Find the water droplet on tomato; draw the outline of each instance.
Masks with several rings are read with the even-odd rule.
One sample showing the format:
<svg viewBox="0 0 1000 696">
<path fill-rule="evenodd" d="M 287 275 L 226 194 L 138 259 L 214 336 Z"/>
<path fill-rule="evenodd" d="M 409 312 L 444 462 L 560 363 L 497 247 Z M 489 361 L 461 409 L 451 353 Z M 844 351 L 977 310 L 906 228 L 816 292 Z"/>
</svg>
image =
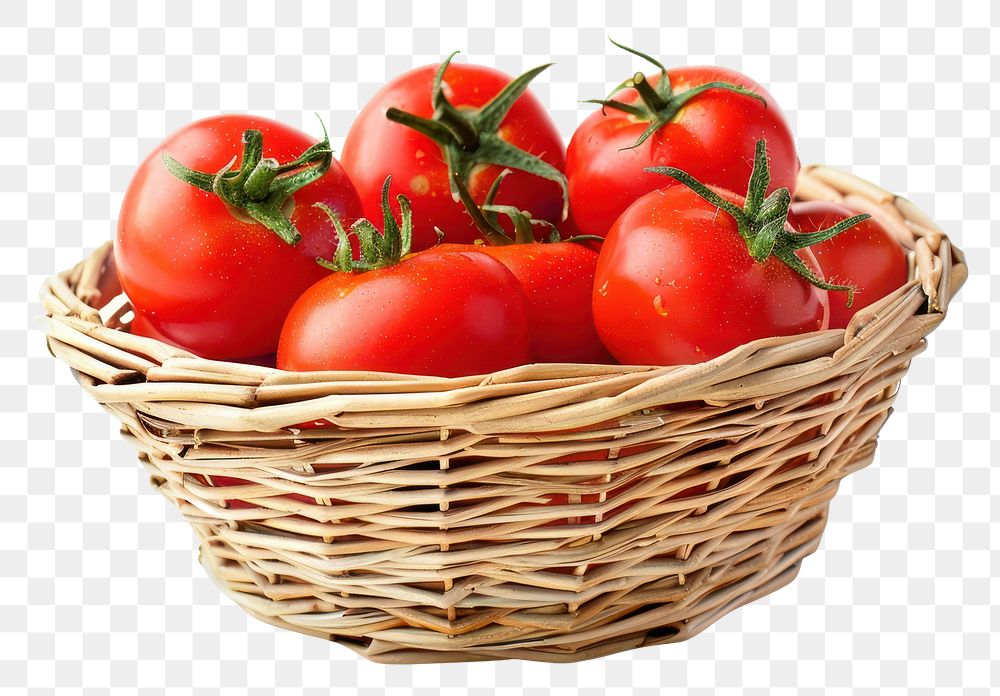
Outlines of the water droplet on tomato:
<svg viewBox="0 0 1000 696">
<path fill-rule="evenodd" d="M 653 300 L 653 305 L 654 309 L 659 315 L 664 317 L 668 315 L 668 311 L 663 305 L 663 303 L 661 295 L 656 295 Z"/>
<path fill-rule="evenodd" d="M 607 295 L 607 291 L 608 281 L 605 281 L 599 289 L 598 287 L 598 292 L 601 296 L 605 296 Z"/>
</svg>

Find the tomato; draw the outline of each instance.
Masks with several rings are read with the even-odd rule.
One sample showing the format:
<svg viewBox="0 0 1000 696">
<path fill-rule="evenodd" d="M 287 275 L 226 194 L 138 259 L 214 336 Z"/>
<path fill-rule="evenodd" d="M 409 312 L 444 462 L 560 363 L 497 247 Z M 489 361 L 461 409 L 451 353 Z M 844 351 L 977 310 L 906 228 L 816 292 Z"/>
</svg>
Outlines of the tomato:
<svg viewBox="0 0 1000 696">
<path fill-rule="evenodd" d="M 706 186 L 681 170 L 669 168 L 656 169 L 686 185 L 658 190 L 638 198 L 613 225 L 601 251 L 596 272 L 593 310 L 597 331 L 610 352 L 623 363 L 669 365 L 697 363 L 708 360 L 755 339 L 824 330 L 829 323 L 828 289 L 846 289 L 821 280 L 814 257 L 806 247 L 836 234 L 867 217 L 859 215 L 813 235 L 797 235 L 784 230 L 790 198 L 786 188 L 764 197 L 768 184 L 767 156 L 763 140 L 757 144 L 752 186 L 747 199 L 732 192 Z"/>
<path fill-rule="evenodd" d="M 177 344 L 161 334 L 153 327 L 148 318 L 144 315 L 134 312 L 134 317 L 130 325 L 129 331 L 134 335 L 150 338 L 157 340 L 172 346 L 179 347 Z"/>
<path fill-rule="evenodd" d="M 488 192 L 482 209 L 474 202 L 469 191 L 460 180 L 456 182 L 461 199 L 487 244 L 472 245 L 441 245 L 438 249 L 466 251 L 473 249 L 493 257 L 508 268 L 518 281 L 526 297 L 532 361 L 567 363 L 612 363 L 613 359 L 601 342 L 594 326 L 591 304 L 591 297 L 598 253 L 579 241 L 559 241 L 559 232 L 553 228 L 548 242 L 536 242 L 533 230 L 540 223 L 528 213 L 513 206 L 494 205 L 494 199 L 500 188 L 499 184 L 509 178 L 511 170 L 503 170 Z M 508 218 L 515 229 L 515 237 L 508 237 L 500 226 L 498 213 Z"/>
<path fill-rule="evenodd" d="M 144 315 L 136 314 L 130 326 L 130 334 L 154 339 L 175 347 L 184 348 L 175 342 L 159 333 Z M 247 364 L 251 364 L 264 367 L 275 367 L 275 354 L 273 353 L 267 355 L 241 358 L 239 362 Z"/>
<path fill-rule="evenodd" d="M 499 262 L 479 252 L 432 249 L 409 255 L 410 213 L 406 197 L 398 196 L 403 218 L 401 228 L 386 213 L 387 228 L 383 237 L 366 219 L 352 228 L 361 240 L 362 261 L 352 261 L 349 252 L 340 254 L 332 265 L 339 270 L 310 287 L 291 308 L 279 340 L 277 366 L 286 370 L 357 370 L 443 376 L 448 377 L 488 373 L 529 362 L 528 321 L 524 294 L 516 278 Z M 334 213 L 331 217 L 342 240 L 347 235 Z M 388 211 L 388 180 L 382 194 L 384 210 Z"/>
<path fill-rule="evenodd" d="M 615 362 L 597 335 L 592 313 L 591 298 L 598 253 L 580 244 L 569 241 L 526 245 L 490 246 L 476 246 L 478 250 L 496 259 L 509 269 L 519 282 L 526 295 L 532 362 L 600 363 L 605 364 Z"/>
<path fill-rule="evenodd" d="M 361 274 L 338 273 L 325 278 L 305 292 L 290 311 L 279 341 L 277 364 L 280 369 L 297 371 L 320 370 L 355 370 L 443 376 L 448 377 L 488 373 L 529 362 L 527 320 L 524 297 L 515 278 L 502 264 L 474 251 L 447 253 L 430 250 L 412 256 L 395 265 Z"/>
<path fill-rule="evenodd" d="M 826 278 L 851 283 L 855 288 L 855 302 L 848 307 L 846 291 L 834 291 L 830 292 L 830 329 L 846 328 L 851 318 L 859 311 L 896 290 L 908 281 L 908 263 L 903 249 L 892 235 L 872 218 L 858 224 L 851 231 L 811 247 Z M 839 205 L 823 201 L 795 202 L 791 207 L 789 221 L 793 228 L 804 233 L 814 232 L 852 215 L 851 211 Z"/>
<path fill-rule="evenodd" d="M 330 256 L 337 245 L 324 214 L 312 205 L 321 202 L 350 220 L 361 214 L 360 202 L 351 181 L 330 154 L 328 141 L 319 142 L 304 133 L 270 119 L 240 115 L 224 115 L 201 120 L 184 127 L 162 142 L 137 169 L 123 200 L 114 249 L 120 281 L 137 314 L 166 339 L 206 358 L 238 360 L 274 352 L 284 317 L 298 295 L 329 272 L 313 261 L 318 256 Z M 216 172 L 231 171 L 218 179 L 227 202 L 211 191 Z M 229 167 L 244 146 L 240 174 Z M 273 160 L 287 165 L 275 170 Z M 255 175 L 248 176 L 258 161 Z"/>
<path fill-rule="evenodd" d="M 564 145 L 555 124 L 538 99 L 526 90 L 530 80 L 548 66 L 534 69 L 512 81 L 509 76 L 485 66 L 450 63 L 450 57 L 439 66 L 425 66 L 406 73 L 389 82 L 364 106 L 348 133 L 343 150 L 343 164 L 366 204 L 365 213 L 373 221 L 381 215 L 377 203 L 379 190 L 387 175 L 392 175 L 394 195 L 404 194 L 412 201 L 414 221 L 413 250 L 433 247 L 438 238 L 435 228 L 441 228 L 449 242 L 469 243 L 479 237 L 452 187 L 451 174 L 457 173 L 480 202 L 503 167 L 515 169 L 497 202 L 531 210 L 537 217 L 553 222 L 561 220 L 565 207 Z"/>
<path fill-rule="evenodd" d="M 603 103 L 602 109 L 590 115 L 575 131 L 567 149 L 567 168 L 572 218 L 583 233 L 605 236 L 617 217 L 638 197 L 667 185 L 661 177 L 643 170 L 654 165 L 679 167 L 704 183 L 745 194 L 757 139 L 767 139 L 773 175 L 771 190 L 785 187 L 793 194 L 799 166 L 793 136 L 779 106 L 763 87 L 739 72 L 720 67 L 683 67 L 665 70 L 660 62 L 626 47 L 661 69 L 660 75 L 647 78 L 640 72 L 630 82 L 635 85 L 617 92 L 610 100 L 594 100 Z"/>
</svg>

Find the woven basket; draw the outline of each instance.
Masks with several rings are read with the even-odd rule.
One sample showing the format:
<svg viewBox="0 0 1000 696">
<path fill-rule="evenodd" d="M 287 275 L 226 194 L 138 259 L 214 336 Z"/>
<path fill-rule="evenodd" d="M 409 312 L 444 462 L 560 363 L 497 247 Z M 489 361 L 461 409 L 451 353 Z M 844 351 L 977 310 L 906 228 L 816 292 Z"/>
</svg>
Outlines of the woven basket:
<svg viewBox="0 0 1000 696">
<path fill-rule="evenodd" d="M 873 215 L 910 251 L 911 282 L 856 316 L 847 329 L 755 341 L 705 364 L 670 368 L 560 364 L 529 365 L 482 377 L 450 379 L 352 372 L 290 373 L 264 367 L 211 361 L 127 332 L 130 308 L 119 287 L 109 244 L 46 283 L 42 292 L 50 351 L 69 365 L 82 387 L 122 424 L 122 435 L 134 444 L 155 485 L 188 518 L 201 540 L 201 561 L 222 589 L 250 614 L 268 623 L 339 642 L 378 662 L 405 663 L 517 658 L 564 663 L 689 638 L 733 609 L 782 587 L 796 576 L 801 560 L 816 549 L 840 478 L 869 464 L 901 378 L 968 275 L 962 254 L 929 218 L 906 200 L 839 170 L 816 165 L 802 171 L 798 198 L 832 200 Z M 295 427 L 319 419 L 330 421 L 318 430 Z"/>
</svg>

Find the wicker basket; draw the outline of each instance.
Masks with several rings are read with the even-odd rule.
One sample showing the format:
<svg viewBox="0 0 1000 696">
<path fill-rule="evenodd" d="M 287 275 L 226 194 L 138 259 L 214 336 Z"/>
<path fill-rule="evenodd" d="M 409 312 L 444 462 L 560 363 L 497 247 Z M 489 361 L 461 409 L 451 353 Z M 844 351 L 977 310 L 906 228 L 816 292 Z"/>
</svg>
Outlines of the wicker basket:
<svg viewBox="0 0 1000 696">
<path fill-rule="evenodd" d="M 81 386 L 118 420 L 161 493 L 180 508 L 201 539 L 201 561 L 223 590 L 250 614 L 274 625 L 341 642 L 376 662 L 403 663 L 515 658 L 563 663 L 689 638 L 728 612 L 790 582 L 804 557 L 816 549 L 840 478 L 869 464 L 901 378 L 968 274 L 962 254 L 930 219 L 906 200 L 844 172 L 816 165 L 803 171 L 797 191 L 801 199 L 828 199 L 876 216 L 910 252 L 911 283 L 857 315 L 849 328 L 752 342 L 706 364 L 672 368 L 545 364 L 524 366 L 484 377 L 448 379 L 354 372 L 290 373 L 264 367 L 209 361 L 126 331 L 129 306 L 118 285 L 109 244 L 45 284 L 42 292 L 50 352 L 70 365 Z M 319 418 L 333 424 L 317 430 L 295 427 Z"/>
</svg>

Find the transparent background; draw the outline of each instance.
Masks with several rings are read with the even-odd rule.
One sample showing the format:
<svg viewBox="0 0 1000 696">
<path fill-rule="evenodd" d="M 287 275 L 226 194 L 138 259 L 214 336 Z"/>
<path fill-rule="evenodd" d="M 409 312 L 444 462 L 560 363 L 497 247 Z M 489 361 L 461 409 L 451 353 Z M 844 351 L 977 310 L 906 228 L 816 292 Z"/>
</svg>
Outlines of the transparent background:
<svg viewBox="0 0 1000 696">
<path fill-rule="evenodd" d="M 988 2 L 617 2 L 333 2 L 91 2 L 13 1 L 0 8 L 0 600 L 0 692 L 125 694 L 171 692 L 254 693 L 467 694 L 647 694 L 685 685 L 694 693 L 804 693 L 825 688 L 846 693 L 984 693 L 999 682 L 996 603 L 1000 557 L 991 547 L 998 517 L 998 420 L 1000 331 L 1000 247 L 991 218 L 1000 211 L 1000 114 L 998 15 Z M 600 95 L 641 64 L 609 45 L 607 34 L 675 64 L 713 62 L 741 69 L 768 86 L 793 122 L 803 161 L 839 165 L 906 195 L 933 215 L 967 253 L 973 275 L 927 351 L 913 363 L 894 416 L 883 430 L 877 463 L 844 482 L 820 553 L 807 559 L 796 583 L 731 615 L 689 643 L 648 649 L 573 666 L 512 663 L 387 668 L 362 661 L 344 648 L 258 623 L 221 597 L 196 562 L 195 538 L 179 515 L 151 489 L 116 427 L 47 353 L 32 319 L 41 314 L 36 291 L 47 274 L 69 267 L 110 236 L 132 168 L 165 134 L 191 120 L 221 111 L 250 110 L 318 131 L 313 111 L 325 117 L 338 148 L 355 111 L 387 78 L 461 48 L 462 57 L 515 73 L 551 59 L 557 63 L 534 84 L 567 136 L 591 108 L 579 100 Z"/>
</svg>

